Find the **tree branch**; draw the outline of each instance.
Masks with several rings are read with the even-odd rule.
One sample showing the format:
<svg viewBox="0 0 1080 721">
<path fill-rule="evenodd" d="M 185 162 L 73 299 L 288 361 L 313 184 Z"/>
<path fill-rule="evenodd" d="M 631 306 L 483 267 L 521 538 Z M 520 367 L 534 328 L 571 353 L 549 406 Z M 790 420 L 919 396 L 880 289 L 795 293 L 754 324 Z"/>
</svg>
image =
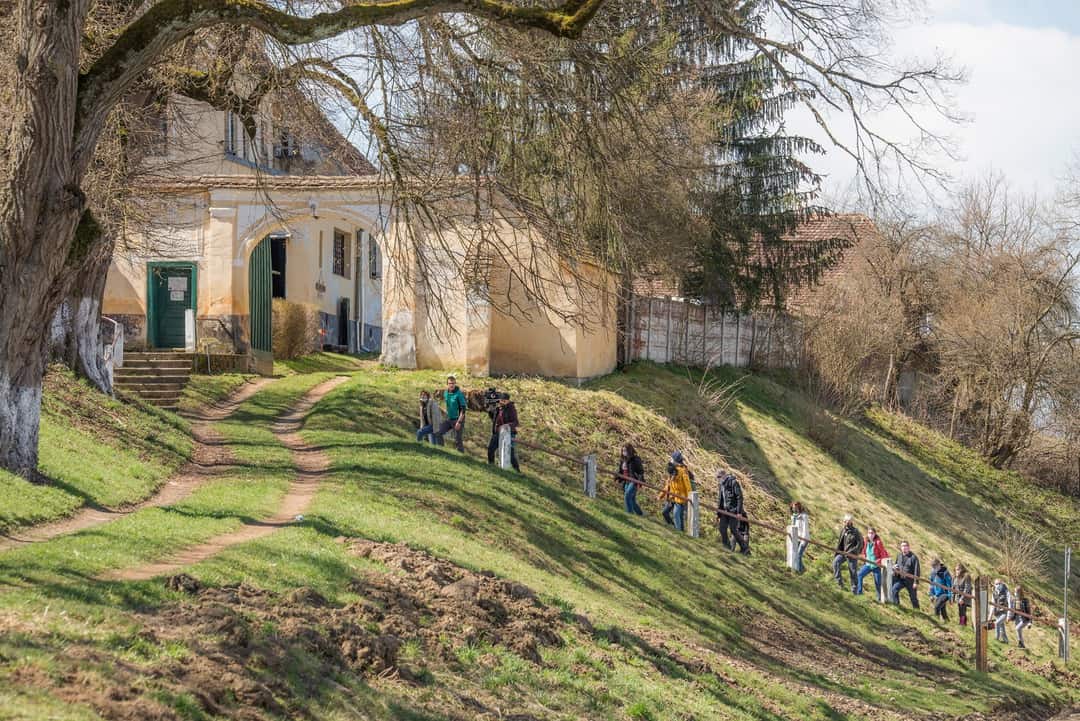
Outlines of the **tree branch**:
<svg viewBox="0 0 1080 721">
<path fill-rule="evenodd" d="M 122 31 L 107 51 L 80 77 L 76 120 L 79 133 L 76 154 L 84 158 L 89 155 L 104 118 L 131 83 L 171 46 L 203 28 L 224 24 L 255 27 L 284 45 L 300 45 L 330 38 L 351 30 L 374 25 L 398 25 L 428 15 L 458 12 L 486 18 L 517 27 L 539 29 L 561 37 L 577 38 L 605 0 L 574 0 L 556 9 L 533 5 L 518 6 L 502 0 L 397 0 L 348 4 L 336 11 L 301 17 L 284 12 L 257 0 L 162 0 L 151 7 Z"/>
</svg>

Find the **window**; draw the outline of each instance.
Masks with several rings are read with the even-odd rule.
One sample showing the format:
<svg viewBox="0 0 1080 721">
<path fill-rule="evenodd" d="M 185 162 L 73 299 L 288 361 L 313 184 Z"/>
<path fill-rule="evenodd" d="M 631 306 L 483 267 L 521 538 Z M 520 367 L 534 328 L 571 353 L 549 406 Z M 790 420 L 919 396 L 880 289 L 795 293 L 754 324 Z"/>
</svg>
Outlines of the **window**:
<svg viewBox="0 0 1080 721">
<path fill-rule="evenodd" d="M 368 260 L 370 275 L 371 279 L 378 279 L 381 275 L 381 262 L 379 248 L 375 240 L 369 236 L 369 240 L 368 244 L 369 254 Z"/>
<path fill-rule="evenodd" d="M 226 111 L 224 123 L 224 153 L 235 156 L 237 149 L 236 120 L 234 114 L 230 111 Z"/>
<path fill-rule="evenodd" d="M 335 228 L 333 238 L 333 274 L 347 278 L 350 278 L 350 266 L 348 240 L 346 233 Z"/>
</svg>

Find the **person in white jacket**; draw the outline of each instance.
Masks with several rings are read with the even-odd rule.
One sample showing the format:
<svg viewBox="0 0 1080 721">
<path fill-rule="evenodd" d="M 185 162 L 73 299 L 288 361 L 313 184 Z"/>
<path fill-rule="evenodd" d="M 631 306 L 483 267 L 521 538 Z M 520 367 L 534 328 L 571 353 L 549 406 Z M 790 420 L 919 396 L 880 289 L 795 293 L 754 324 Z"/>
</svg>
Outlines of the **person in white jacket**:
<svg viewBox="0 0 1080 721">
<path fill-rule="evenodd" d="M 1013 604 L 1013 600 L 1006 583 L 1000 578 L 994 581 L 992 592 L 991 615 L 995 625 L 995 637 L 997 641 L 1008 644 L 1006 625 Z"/>
<path fill-rule="evenodd" d="M 791 523 L 795 528 L 797 537 L 799 541 L 795 557 L 795 569 L 797 573 L 803 573 L 805 569 L 803 561 L 803 557 L 808 545 L 810 537 L 809 520 L 808 514 L 800 502 L 795 501 L 790 505 L 791 515 Z"/>
</svg>

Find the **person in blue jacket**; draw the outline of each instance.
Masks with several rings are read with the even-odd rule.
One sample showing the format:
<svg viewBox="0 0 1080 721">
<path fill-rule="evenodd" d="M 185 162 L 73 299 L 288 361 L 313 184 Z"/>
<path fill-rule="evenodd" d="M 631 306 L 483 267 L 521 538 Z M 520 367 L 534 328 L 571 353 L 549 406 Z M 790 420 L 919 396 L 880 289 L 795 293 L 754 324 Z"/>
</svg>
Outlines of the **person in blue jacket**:
<svg viewBox="0 0 1080 721">
<path fill-rule="evenodd" d="M 946 565 L 938 558 L 934 558 L 931 565 L 932 571 L 929 578 L 930 584 L 929 594 L 933 603 L 934 615 L 948 622 L 947 610 L 948 603 L 952 598 L 953 582 Z"/>
</svg>

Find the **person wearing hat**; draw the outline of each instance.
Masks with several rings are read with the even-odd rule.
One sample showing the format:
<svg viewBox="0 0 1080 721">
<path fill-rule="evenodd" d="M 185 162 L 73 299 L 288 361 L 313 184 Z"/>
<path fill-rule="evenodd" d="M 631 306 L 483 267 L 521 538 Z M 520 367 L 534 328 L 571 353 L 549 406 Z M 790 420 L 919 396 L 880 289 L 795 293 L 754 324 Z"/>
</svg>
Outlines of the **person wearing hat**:
<svg viewBox="0 0 1080 721">
<path fill-rule="evenodd" d="M 862 536 L 855 525 L 851 514 L 846 514 L 843 519 L 843 526 L 836 547 L 836 554 L 833 561 L 834 578 L 842 590 L 845 586 L 842 577 L 842 569 L 846 564 L 850 582 L 850 589 L 853 594 L 858 594 L 858 556 L 863 552 L 864 544 Z"/>
<path fill-rule="evenodd" d="M 740 521 L 745 517 L 744 500 L 741 485 L 734 474 L 723 470 L 718 470 L 716 476 L 718 483 L 718 508 L 717 515 L 719 531 L 723 545 L 733 552 L 737 543 L 742 553 L 748 553 L 748 545 L 745 537 L 739 530 Z M 732 535 L 729 540 L 729 530 Z"/>
<path fill-rule="evenodd" d="M 514 470 L 520 472 L 520 468 L 516 454 L 516 437 L 519 424 L 518 416 L 515 405 L 510 399 L 510 394 L 504 392 L 499 395 L 498 405 L 489 414 L 492 420 L 491 436 L 487 451 L 489 464 L 493 464 L 495 460 L 495 454 L 499 447 L 499 435 L 501 427 L 507 424 L 510 428 L 511 442 L 511 464 Z"/>
<path fill-rule="evenodd" d="M 673 525 L 680 532 L 685 531 L 685 515 L 690 493 L 692 489 L 690 472 L 686 466 L 684 456 L 677 450 L 671 454 L 671 471 L 663 489 L 659 495 L 660 500 L 665 502 L 662 514 L 668 524 Z"/>
<path fill-rule="evenodd" d="M 446 415 L 436 435 L 437 442 L 441 445 L 445 434 L 452 430 L 454 431 L 455 447 L 459 452 L 464 453 L 463 439 L 465 418 L 467 406 L 467 400 L 461 388 L 457 385 L 455 376 L 449 375 L 447 379 L 447 385 L 444 395 L 444 402 L 446 409 Z"/>
<path fill-rule="evenodd" d="M 929 579 L 930 583 L 929 594 L 934 606 L 934 615 L 948 622 L 947 605 L 952 597 L 953 582 L 946 565 L 938 558 L 934 558 L 931 565 L 932 571 Z"/>
</svg>

